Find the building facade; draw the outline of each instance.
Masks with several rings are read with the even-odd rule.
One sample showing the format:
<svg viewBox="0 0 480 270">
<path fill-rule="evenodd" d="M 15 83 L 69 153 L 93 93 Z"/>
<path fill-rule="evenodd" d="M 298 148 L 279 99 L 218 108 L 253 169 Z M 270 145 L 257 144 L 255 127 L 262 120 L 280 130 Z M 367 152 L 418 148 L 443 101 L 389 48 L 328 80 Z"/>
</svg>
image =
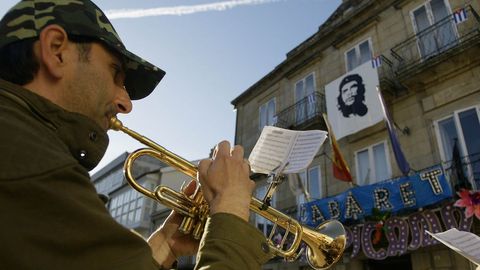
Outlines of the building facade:
<svg viewBox="0 0 480 270">
<path fill-rule="evenodd" d="M 343 257 L 333 270 L 369 269 L 475 269 L 468 260 L 431 239 L 424 231 L 438 232 L 453 228 L 479 233 L 476 217 L 467 218 L 462 208 L 454 207 L 456 192 L 462 187 L 473 191 L 480 188 L 480 44 L 480 3 L 476 1 L 454 0 L 344 0 L 317 32 L 288 53 L 286 59 L 273 70 L 232 101 L 237 113 L 235 143 L 244 146 L 246 157 L 251 152 L 264 126 L 269 125 L 295 130 L 328 129 L 321 114 L 327 113 L 353 179 L 354 184 L 334 178 L 332 167 L 332 149 L 328 142 L 324 144 L 308 168 L 296 174 L 309 194 L 299 192 L 292 186 L 292 177 L 278 188 L 272 203 L 279 210 L 312 225 L 333 217 L 342 221 L 347 230 L 347 248 Z M 405 172 L 405 163 L 399 162 L 386 125 L 376 89 L 377 85 L 382 96 L 408 166 Z M 265 269 L 309 269 L 308 264 L 302 259 L 295 263 L 279 263 L 277 259 L 266 265 Z M 368 110 L 359 106 L 343 110 L 342 105 L 354 102 L 361 91 L 355 74 L 362 74 L 365 96 L 358 102 L 368 106 Z M 255 178 L 257 182 L 257 198 L 263 198 L 267 187 L 267 178 L 260 175 Z M 258 228 L 268 234 L 273 226 L 269 221 L 257 216 L 252 219 Z M 367 112 L 372 115 L 367 121 L 361 118 Z M 415 183 L 428 184 L 424 190 Z M 368 103 L 375 98 L 377 103 Z M 354 79 L 358 83 L 352 87 Z"/>
<path fill-rule="evenodd" d="M 127 183 L 123 171 L 123 165 L 129 153 L 125 152 L 93 175 L 92 180 L 98 193 L 108 196 L 108 201 L 106 205 L 113 218 L 115 218 L 117 222 L 147 238 L 150 234 L 152 230 L 151 216 L 156 208 L 156 203 L 135 190 Z M 151 190 L 159 184 L 161 176 L 161 169 L 166 166 L 155 159 L 143 156 L 135 164 L 133 172 L 139 183 L 147 189 Z"/>
<path fill-rule="evenodd" d="M 119 223 L 137 233 L 146 239 L 157 229 L 162 225 L 170 213 L 172 209 L 154 200 L 143 195 L 129 185 L 124 176 L 123 167 L 129 153 L 125 152 L 93 175 L 92 180 L 98 193 L 106 199 L 106 206 L 113 218 Z M 148 156 L 142 156 L 135 161 L 132 172 L 138 183 L 150 191 L 154 191 L 156 187 L 160 185 L 168 187 L 176 191 L 180 191 L 183 185 L 188 184 L 191 179 L 184 174 L 158 160 Z M 195 256 L 188 257 L 180 257 L 177 263 L 177 269 L 193 269 L 195 262 Z M 193 162 L 197 164 L 198 160 Z"/>
</svg>

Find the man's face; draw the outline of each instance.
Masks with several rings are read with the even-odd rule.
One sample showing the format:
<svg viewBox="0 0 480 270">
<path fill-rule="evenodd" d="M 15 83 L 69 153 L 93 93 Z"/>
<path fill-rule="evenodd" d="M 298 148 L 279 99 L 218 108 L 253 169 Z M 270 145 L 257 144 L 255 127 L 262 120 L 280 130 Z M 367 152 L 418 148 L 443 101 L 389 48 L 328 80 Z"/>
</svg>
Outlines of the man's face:
<svg viewBox="0 0 480 270">
<path fill-rule="evenodd" d="M 124 87 L 125 74 L 123 70 L 122 65 L 118 58 L 108 51 L 101 45 L 97 43 L 93 43 L 87 59 L 82 59 L 80 57 L 71 70 L 70 79 L 64 93 L 66 102 L 65 109 L 82 114 L 92 119 L 103 128 L 107 130 L 109 126 L 109 119 L 119 113 L 129 113 L 132 108 L 132 103 Z"/>
<path fill-rule="evenodd" d="M 354 80 L 355 81 L 351 81 L 344 84 L 341 90 L 342 99 L 347 106 L 352 105 L 355 101 L 355 97 L 357 94 L 358 87 L 358 83 Z"/>
</svg>

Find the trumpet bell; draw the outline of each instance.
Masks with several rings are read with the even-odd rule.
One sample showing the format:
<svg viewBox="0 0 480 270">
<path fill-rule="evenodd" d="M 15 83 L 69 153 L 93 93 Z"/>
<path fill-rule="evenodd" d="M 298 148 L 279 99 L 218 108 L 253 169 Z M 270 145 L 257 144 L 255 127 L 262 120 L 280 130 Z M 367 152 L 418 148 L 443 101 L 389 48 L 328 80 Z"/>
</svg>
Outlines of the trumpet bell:
<svg viewBox="0 0 480 270">
<path fill-rule="evenodd" d="M 321 224 L 314 230 L 305 228 L 304 233 L 311 236 L 304 239 L 311 239 L 313 243 L 307 245 L 306 255 L 307 261 L 312 268 L 318 270 L 330 268 L 333 265 L 341 258 L 346 245 L 346 233 L 342 224 L 336 220 L 330 220 Z"/>
</svg>

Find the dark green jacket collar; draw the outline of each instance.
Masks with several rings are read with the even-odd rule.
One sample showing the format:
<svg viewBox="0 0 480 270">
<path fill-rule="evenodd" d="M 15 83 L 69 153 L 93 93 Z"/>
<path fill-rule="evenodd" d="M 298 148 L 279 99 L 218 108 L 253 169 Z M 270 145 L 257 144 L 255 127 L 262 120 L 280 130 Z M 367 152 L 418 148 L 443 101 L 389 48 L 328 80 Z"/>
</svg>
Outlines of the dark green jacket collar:
<svg viewBox="0 0 480 270">
<path fill-rule="evenodd" d="M 99 125 L 89 118 L 81 114 L 67 111 L 46 99 L 20 86 L 1 79 L 0 80 L 0 96 L 9 99 L 14 103 L 18 105 L 31 114 L 35 118 L 54 132 L 56 132 L 58 136 L 67 146 L 72 156 L 84 167 L 88 170 L 92 169 L 98 164 L 105 153 L 108 145 L 108 138 L 107 134 Z"/>
</svg>

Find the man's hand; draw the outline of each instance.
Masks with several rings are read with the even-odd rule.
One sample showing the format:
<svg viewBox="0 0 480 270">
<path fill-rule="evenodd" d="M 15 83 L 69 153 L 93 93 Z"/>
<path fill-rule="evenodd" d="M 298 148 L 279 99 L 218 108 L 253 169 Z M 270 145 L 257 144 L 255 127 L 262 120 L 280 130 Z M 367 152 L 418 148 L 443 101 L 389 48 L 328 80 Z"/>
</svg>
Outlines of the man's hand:
<svg viewBox="0 0 480 270">
<path fill-rule="evenodd" d="M 196 254 L 198 249 L 199 241 L 194 239 L 191 234 L 187 235 L 181 233 L 178 229 L 184 217 L 173 210 L 160 228 L 151 235 L 147 241 L 150 246 L 151 247 L 154 259 L 163 267 L 169 269 L 179 256 L 187 256 Z M 195 190 L 195 181 L 191 181 L 183 191 L 187 195 L 191 195 Z"/>
<path fill-rule="evenodd" d="M 244 149 L 240 146 L 230 147 L 230 142 L 223 141 L 216 146 L 212 159 L 202 160 L 199 164 L 199 171 L 198 176 L 204 196 L 209 205 L 211 215 L 221 212 L 234 214 L 247 221 L 249 218 L 249 207 L 255 184 L 249 177 L 250 167 L 248 163 L 244 158 Z"/>
</svg>

